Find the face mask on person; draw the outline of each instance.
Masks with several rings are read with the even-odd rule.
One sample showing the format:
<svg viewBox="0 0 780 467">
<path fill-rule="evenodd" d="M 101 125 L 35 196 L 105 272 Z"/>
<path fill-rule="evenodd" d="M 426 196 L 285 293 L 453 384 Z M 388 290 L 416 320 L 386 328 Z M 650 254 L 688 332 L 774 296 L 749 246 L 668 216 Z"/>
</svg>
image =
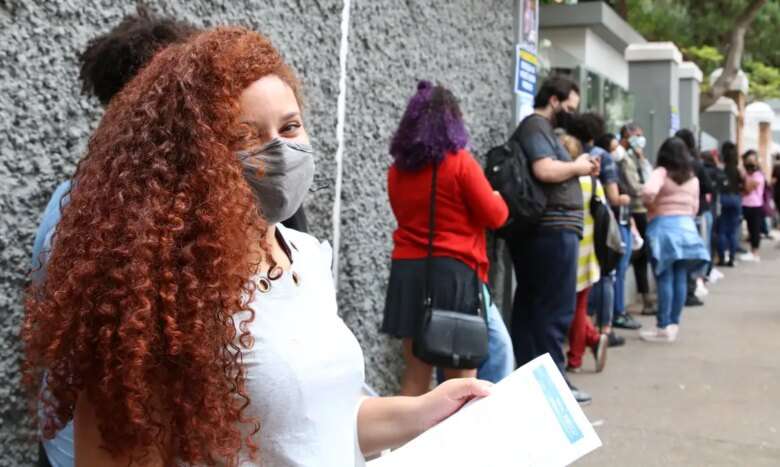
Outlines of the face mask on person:
<svg viewBox="0 0 780 467">
<path fill-rule="evenodd" d="M 552 125 L 556 128 L 560 128 L 567 129 L 571 127 L 571 124 L 575 117 L 575 113 L 567 110 L 562 106 L 554 112 Z"/>
<path fill-rule="evenodd" d="M 277 138 L 262 147 L 238 152 L 236 154 L 244 169 L 244 176 L 254 195 L 255 200 L 265 219 L 272 225 L 290 218 L 300 207 L 312 184 L 315 169 L 313 151 L 310 145 L 288 141 Z"/>
<path fill-rule="evenodd" d="M 626 155 L 626 151 L 624 147 L 619 145 L 611 154 L 615 162 L 620 162 L 624 159 Z"/>
<path fill-rule="evenodd" d="M 752 173 L 756 172 L 758 168 L 757 164 L 753 162 L 746 162 L 745 165 L 745 170 L 746 168 L 747 172 Z"/>
<path fill-rule="evenodd" d="M 637 150 L 643 150 L 646 145 L 646 138 L 641 135 L 634 135 L 629 138 L 629 144 L 632 149 Z"/>
</svg>

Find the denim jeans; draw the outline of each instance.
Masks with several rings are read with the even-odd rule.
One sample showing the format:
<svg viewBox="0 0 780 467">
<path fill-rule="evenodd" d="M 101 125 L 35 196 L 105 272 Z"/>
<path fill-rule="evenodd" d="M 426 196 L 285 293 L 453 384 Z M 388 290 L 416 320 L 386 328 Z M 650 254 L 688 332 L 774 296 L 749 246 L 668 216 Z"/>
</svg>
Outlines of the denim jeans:
<svg viewBox="0 0 780 467">
<path fill-rule="evenodd" d="M 514 355 L 511 338 L 505 323 L 499 309 L 491 299 L 486 285 L 484 291 L 487 307 L 488 341 L 488 357 L 478 369 L 478 378 L 497 383 L 512 372 L 515 366 Z"/>
<path fill-rule="evenodd" d="M 625 247 L 625 253 L 618 264 L 615 272 L 614 289 L 614 303 L 612 320 L 617 316 L 621 316 L 626 313 L 625 296 L 626 280 L 625 282 L 626 273 L 630 264 L 632 254 L 633 238 L 631 232 L 630 225 L 620 225 L 621 238 Z"/>
<path fill-rule="evenodd" d="M 689 268 L 684 261 L 676 261 L 673 266 L 666 269 L 662 274 L 656 276 L 658 291 L 658 303 L 657 328 L 664 328 L 671 324 L 679 325 L 680 317 L 685 303 L 687 291 L 687 281 Z"/>
<path fill-rule="evenodd" d="M 737 194 L 723 194 L 721 197 L 722 209 L 718 224 L 718 254 L 721 261 L 725 261 L 725 254 L 728 249 L 730 261 L 736 260 L 736 254 L 739 244 L 739 230 L 741 223 L 742 210 L 741 207 L 741 200 Z M 725 202 L 727 197 L 730 197 L 729 202 Z"/>
<path fill-rule="evenodd" d="M 522 365 L 548 352 L 565 376 L 565 360 L 563 345 L 574 315 L 576 298 L 576 279 L 579 244 L 578 234 L 572 230 L 541 228 L 533 232 L 514 238 L 508 242 L 518 284 L 514 298 L 511 328 L 512 341 L 517 364 Z"/>
<path fill-rule="evenodd" d="M 614 272 L 602 277 L 593 287 L 588 298 L 588 306 L 589 314 L 594 316 L 599 329 L 611 325 L 613 318 L 615 284 L 615 274 Z"/>
<path fill-rule="evenodd" d="M 487 286 L 483 286 L 483 296 L 487 310 L 488 346 L 488 356 L 478 369 L 477 378 L 496 383 L 511 373 L 514 369 L 515 364 L 511 338 L 499 309 L 492 300 Z M 443 371 L 437 367 L 437 381 L 440 383 L 444 381 Z"/>
</svg>

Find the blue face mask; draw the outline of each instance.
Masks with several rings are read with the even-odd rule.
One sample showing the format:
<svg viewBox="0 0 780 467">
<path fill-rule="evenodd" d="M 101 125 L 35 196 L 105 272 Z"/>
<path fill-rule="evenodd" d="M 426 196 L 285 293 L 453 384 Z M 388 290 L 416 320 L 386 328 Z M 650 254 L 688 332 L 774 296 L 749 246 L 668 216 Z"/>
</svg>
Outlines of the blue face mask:
<svg viewBox="0 0 780 467">
<path fill-rule="evenodd" d="M 244 176 L 253 192 L 256 202 L 264 218 L 272 225 L 290 218 L 301 206 L 305 196 L 312 184 L 315 169 L 313 151 L 310 145 L 288 141 L 276 138 L 264 146 L 237 152 L 236 155 L 244 167 Z"/>
</svg>

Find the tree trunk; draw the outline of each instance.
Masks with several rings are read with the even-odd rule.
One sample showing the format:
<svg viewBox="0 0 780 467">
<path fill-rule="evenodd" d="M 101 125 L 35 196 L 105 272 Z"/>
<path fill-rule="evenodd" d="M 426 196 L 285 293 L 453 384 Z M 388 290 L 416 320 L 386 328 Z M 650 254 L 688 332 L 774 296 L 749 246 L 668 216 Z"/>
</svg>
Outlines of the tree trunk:
<svg viewBox="0 0 780 467">
<path fill-rule="evenodd" d="M 702 94 L 700 101 L 700 109 L 705 110 L 713 104 L 729 90 L 741 67 L 741 63 L 744 50 L 745 40 L 745 35 L 750 26 L 755 19 L 760 9 L 766 4 L 768 0 L 753 0 L 745 8 L 736 21 L 734 27 L 729 35 L 728 50 L 723 67 L 722 73 L 711 87 L 708 92 Z"/>
<path fill-rule="evenodd" d="M 615 3 L 616 8 L 617 12 L 624 20 L 628 21 L 628 5 L 627 0 L 617 0 Z"/>
</svg>

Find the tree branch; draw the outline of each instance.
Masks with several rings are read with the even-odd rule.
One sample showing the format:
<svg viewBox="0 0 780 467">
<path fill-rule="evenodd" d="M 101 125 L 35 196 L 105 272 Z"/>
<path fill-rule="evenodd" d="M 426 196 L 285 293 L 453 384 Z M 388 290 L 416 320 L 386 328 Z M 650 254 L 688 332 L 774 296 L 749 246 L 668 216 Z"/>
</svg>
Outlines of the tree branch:
<svg viewBox="0 0 780 467">
<path fill-rule="evenodd" d="M 713 84 L 708 92 L 702 94 L 700 101 L 700 109 L 704 110 L 713 104 L 728 91 L 737 76 L 741 66 L 745 43 L 745 34 L 755 19 L 762 7 L 766 4 L 768 0 L 753 0 L 743 11 L 738 17 L 732 30 L 729 36 L 728 51 L 726 56 L 721 74 Z"/>
</svg>

